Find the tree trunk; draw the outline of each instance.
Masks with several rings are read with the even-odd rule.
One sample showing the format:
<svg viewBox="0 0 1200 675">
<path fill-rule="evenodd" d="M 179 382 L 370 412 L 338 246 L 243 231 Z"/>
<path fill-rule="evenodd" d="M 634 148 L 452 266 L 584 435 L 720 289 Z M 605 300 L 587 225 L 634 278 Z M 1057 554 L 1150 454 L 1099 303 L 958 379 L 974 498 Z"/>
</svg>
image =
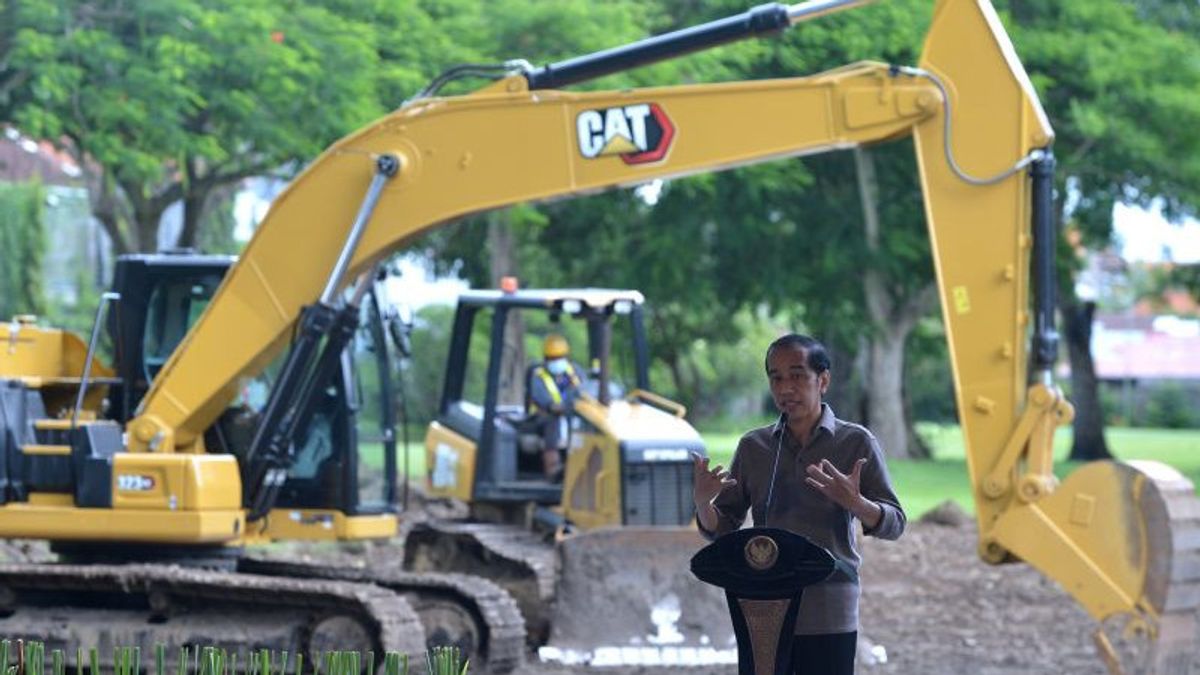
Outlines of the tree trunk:
<svg viewBox="0 0 1200 675">
<path fill-rule="evenodd" d="M 132 252 L 133 248 L 122 227 L 122 217 L 114 183 L 103 170 L 86 161 L 77 152 L 72 152 L 84 175 L 90 209 L 94 217 L 98 220 L 109 239 L 116 255 Z"/>
<path fill-rule="evenodd" d="M 136 234 L 136 244 L 138 252 L 152 253 L 159 251 L 158 238 L 159 226 L 161 222 L 162 212 L 144 211 L 138 213 L 134 226 Z"/>
<path fill-rule="evenodd" d="M 1103 413 L 1100 403 L 1098 381 L 1090 348 L 1090 342 L 1095 306 L 1094 302 L 1079 303 L 1073 297 L 1063 299 L 1060 304 L 1071 370 L 1072 400 L 1075 407 L 1075 415 L 1073 423 L 1073 437 L 1070 460 L 1085 461 L 1112 458 L 1105 439 Z"/>
<path fill-rule="evenodd" d="M 865 379 L 866 349 L 865 341 L 859 339 L 856 344 L 843 344 L 839 339 L 831 339 L 824 342 L 832 361 L 832 380 L 825 399 L 839 418 L 856 423 L 863 423 L 864 398 L 863 383 Z"/>
<path fill-rule="evenodd" d="M 932 449 L 916 431 L 915 426 L 915 420 L 912 413 L 912 409 L 910 391 L 907 385 L 909 378 L 905 376 L 905 383 L 903 387 L 903 411 L 907 436 L 907 441 L 911 456 L 918 458 L 932 458 Z"/>
<path fill-rule="evenodd" d="M 869 372 L 870 358 L 869 341 L 864 335 L 860 335 L 857 342 L 856 353 L 852 364 L 856 391 L 850 414 L 852 416 L 844 419 L 856 420 L 861 424 L 866 424 L 868 412 L 866 391 L 869 381 Z"/>
<path fill-rule="evenodd" d="M 677 398 L 683 398 L 686 390 L 686 384 L 684 381 L 683 372 L 680 363 L 681 358 L 676 352 L 665 356 L 665 360 L 669 367 L 671 374 L 675 390 L 675 394 Z"/>
<path fill-rule="evenodd" d="M 179 236 L 176 245 L 179 249 L 196 249 L 198 240 L 201 220 L 209 194 L 209 189 L 187 190 L 182 205 L 182 222 Z"/>
<path fill-rule="evenodd" d="M 163 203 L 160 207 L 158 200 L 146 198 L 137 192 L 141 186 L 130 182 L 122 183 L 118 181 L 126 198 L 130 203 L 133 216 L 131 223 L 134 235 L 134 244 L 136 252 L 151 253 L 158 251 L 158 235 L 163 213 L 168 204 Z"/>
<path fill-rule="evenodd" d="M 900 304 L 893 295 L 881 273 L 871 265 L 864 272 L 864 291 L 867 309 L 875 329 L 870 337 L 868 371 L 866 386 L 867 422 L 887 455 L 896 458 L 928 458 L 928 448 L 921 444 L 911 444 L 910 439 L 916 436 L 904 409 L 904 370 L 906 342 L 919 317 L 926 311 L 935 289 L 931 284 Z M 856 148 L 854 153 L 868 249 L 874 254 L 880 250 L 879 236 L 878 188 L 873 160 L 868 150 Z"/>
<path fill-rule="evenodd" d="M 886 330 L 871 340 L 869 367 L 869 386 L 867 390 L 868 413 L 870 428 L 880 442 L 888 456 L 898 458 L 911 458 L 908 440 L 908 432 L 903 411 L 903 378 L 904 336 L 898 335 L 896 331 Z"/>
<path fill-rule="evenodd" d="M 689 401 L 691 406 L 697 409 L 698 413 L 702 416 L 712 413 L 714 406 L 708 405 L 703 398 L 703 379 L 700 373 L 695 357 L 689 357 L 687 361 L 691 384 L 690 388 L 686 396 L 685 400 Z"/>
<path fill-rule="evenodd" d="M 524 401 L 526 358 L 524 346 L 524 321 L 519 311 L 511 311 L 508 316 L 505 327 L 503 353 L 501 364 L 498 394 L 498 405 L 522 405 Z M 507 209 L 490 212 L 487 217 L 487 242 L 489 253 L 490 275 L 493 287 L 499 289 L 502 278 L 508 276 L 518 277 L 518 264 L 515 239 L 512 231 L 510 213 Z"/>
</svg>

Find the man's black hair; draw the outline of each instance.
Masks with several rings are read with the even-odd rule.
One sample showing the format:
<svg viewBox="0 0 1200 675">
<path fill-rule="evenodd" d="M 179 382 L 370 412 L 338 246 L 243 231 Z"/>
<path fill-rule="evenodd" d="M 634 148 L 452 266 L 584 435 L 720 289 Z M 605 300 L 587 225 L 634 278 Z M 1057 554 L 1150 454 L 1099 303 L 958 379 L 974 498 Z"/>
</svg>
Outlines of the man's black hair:
<svg viewBox="0 0 1200 675">
<path fill-rule="evenodd" d="M 804 348 L 808 367 L 816 374 L 820 374 L 831 369 L 832 363 L 825 346 L 814 338 L 800 334 L 790 333 L 776 339 L 768 346 L 764 360 L 764 368 L 769 374 L 769 360 L 772 353 L 778 348 L 788 347 L 795 348 Z"/>
</svg>

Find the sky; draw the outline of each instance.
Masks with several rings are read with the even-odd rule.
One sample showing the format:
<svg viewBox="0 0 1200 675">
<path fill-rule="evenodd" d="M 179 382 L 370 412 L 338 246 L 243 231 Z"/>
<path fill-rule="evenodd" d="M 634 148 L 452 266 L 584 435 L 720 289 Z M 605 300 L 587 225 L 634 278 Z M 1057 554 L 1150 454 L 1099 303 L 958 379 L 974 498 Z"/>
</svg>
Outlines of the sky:
<svg viewBox="0 0 1200 675">
<path fill-rule="evenodd" d="M 1178 225 L 1169 223 L 1161 216 L 1160 209 L 1144 210 L 1140 208 L 1117 204 L 1114 210 L 1114 228 L 1117 238 L 1117 245 L 1122 257 L 1131 262 L 1162 262 L 1193 263 L 1200 262 L 1200 221 L 1192 219 Z"/>
</svg>

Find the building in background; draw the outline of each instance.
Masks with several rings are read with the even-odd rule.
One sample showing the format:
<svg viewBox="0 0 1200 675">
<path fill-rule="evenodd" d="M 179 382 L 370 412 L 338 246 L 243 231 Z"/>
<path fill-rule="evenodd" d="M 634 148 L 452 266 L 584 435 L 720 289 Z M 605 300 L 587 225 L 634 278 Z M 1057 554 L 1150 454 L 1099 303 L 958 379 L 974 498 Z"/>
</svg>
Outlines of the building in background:
<svg viewBox="0 0 1200 675">
<path fill-rule="evenodd" d="M 1103 384 L 1102 403 L 1109 421 L 1136 426 L 1167 427 L 1200 427 L 1200 356 L 1200 318 L 1187 318 L 1171 315 L 1145 315 L 1129 313 L 1120 315 L 1098 315 L 1094 324 L 1092 347 L 1097 376 Z"/>
</svg>

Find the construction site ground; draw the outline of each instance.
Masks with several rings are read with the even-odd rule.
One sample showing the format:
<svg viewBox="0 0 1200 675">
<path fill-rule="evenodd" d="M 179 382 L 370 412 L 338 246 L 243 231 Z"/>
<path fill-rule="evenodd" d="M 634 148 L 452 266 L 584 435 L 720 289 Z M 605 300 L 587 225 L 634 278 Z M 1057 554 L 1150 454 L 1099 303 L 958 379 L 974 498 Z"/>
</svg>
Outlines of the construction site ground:
<svg viewBox="0 0 1200 675">
<path fill-rule="evenodd" d="M 895 542 L 866 539 L 863 543 L 861 622 L 858 672 L 915 675 L 1104 675 L 1107 671 L 1094 648 L 1091 635 L 1096 626 L 1082 608 L 1053 583 L 1026 565 L 987 566 L 975 554 L 976 528 L 972 520 L 955 507 L 942 507 L 910 526 L 902 538 Z M 566 668 L 540 663 L 525 672 L 540 675 L 613 674 L 632 675 L 733 675 L 737 669 L 730 666 L 701 669 L 659 668 Z M 1193 671 L 1200 674 L 1200 654 L 1196 655 Z"/>
<path fill-rule="evenodd" d="M 1025 565 L 986 566 L 975 556 L 975 524 L 955 507 L 941 509 L 913 524 L 898 542 L 865 539 L 858 673 L 899 673 L 919 675 L 955 675 L 968 672 L 980 675 L 1041 674 L 1103 675 L 1106 671 L 1093 646 L 1091 634 L 1096 626 L 1080 607 L 1056 585 Z M 267 555 L 304 561 L 336 559 L 348 565 L 385 569 L 400 564 L 404 557 L 397 541 L 336 546 L 293 544 L 268 549 Z M 634 667 L 590 668 L 541 663 L 530 653 L 529 662 L 519 672 L 535 675 L 565 675 L 609 673 L 613 675 L 726 675 L 737 672 L 731 665 L 696 668 Z M 50 556 L 42 543 L 12 541 L 0 546 L 0 555 L 9 560 L 45 560 Z M 1193 670 L 1200 672 L 1199 653 Z"/>
</svg>

